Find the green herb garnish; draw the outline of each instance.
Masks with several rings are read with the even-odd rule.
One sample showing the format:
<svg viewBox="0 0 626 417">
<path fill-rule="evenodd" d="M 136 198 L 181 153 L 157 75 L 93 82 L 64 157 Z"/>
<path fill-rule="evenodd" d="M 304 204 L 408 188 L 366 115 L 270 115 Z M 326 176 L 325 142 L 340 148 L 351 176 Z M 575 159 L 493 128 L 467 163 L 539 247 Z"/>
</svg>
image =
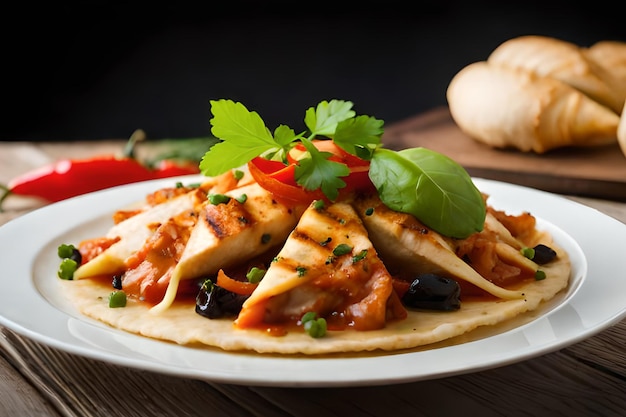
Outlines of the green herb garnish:
<svg viewBox="0 0 626 417">
<path fill-rule="evenodd" d="M 225 204 L 226 204 L 230 201 L 231 197 L 228 196 L 223 194 L 209 194 L 208 197 L 209 202 L 214 205 Z"/>
<path fill-rule="evenodd" d="M 351 102 L 337 100 L 323 101 L 314 108 L 309 108 L 305 115 L 305 123 L 308 129 L 308 134 L 302 133 L 296 134 L 294 130 L 282 124 L 272 134 L 258 114 L 254 111 L 250 112 L 243 104 L 227 100 L 211 101 L 211 110 L 214 116 L 211 121 L 213 135 L 222 140 L 210 148 L 200 163 L 200 169 L 204 175 L 215 176 L 244 164 L 259 156 L 285 162 L 288 152 L 300 142 L 308 152 L 301 158 L 295 172 L 295 181 L 307 190 L 321 189 L 330 200 L 335 200 L 338 195 L 338 190 L 346 185 L 341 178 L 350 174 L 350 170 L 345 164 L 328 160 L 332 153 L 319 151 L 310 141 L 315 138 L 325 137 L 333 140 L 337 146 L 364 159 L 369 159 L 380 142 L 383 122 L 368 116 L 356 116 Z"/>
<path fill-rule="evenodd" d="M 486 216 L 486 205 L 481 193 L 473 183 L 468 173 L 458 164 L 447 156 L 425 148 L 419 147 L 396 152 L 378 148 L 370 165 L 369 176 L 376 187 L 382 201 L 392 210 L 412 214 L 426 225 L 447 236 L 458 238 L 464 238 L 483 229 Z"/>
<path fill-rule="evenodd" d="M 314 200 L 313 207 L 317 210 L 323 210 L 325 206 L 325 204 L 324 200 L 316 200 L 315 202 Z"/>
<path fill-rule="evenodd" d="M 520 251 L 523 256 L 531 260 L 533 259 L 535 255 L 535 251 L 534 248 L 526 247 L 525 247 L 520 250 Z"/>
<path fill-rule="evenodd" d="M 342 163 L 330 160 L 331 153 L 318 150 L 313 143 L 314 139 L 328 139 L 345 151 L 371 163 L 369 177 L 377 189 L 383 203 L 393 210 L 414 215 L 427 226 L 446 236 L 463 238 L 483 229 L 486 213 L 486 206 L 482 196 L 463 167 L 446 156 L 424 148 L 414 148 L 397 152 L 382 148 L 383 121 L 368 116 L 358 115 L 352 110 L 353 102 L 338 100 L 322 101 L 315 107 L 307 109 L 304 120 L 307 130 L 298 134 L 286 125 L 279 125 L 272 133 L 257 112 L 249 111 L 242 103 L 222 99 L 211 102 L 211 132 L 220 141 L 208 150 L 200 163 L 200 171 L 207 176 L 216 176 L 245 164 L 257 157 L 283 162 L 287 166 L 287 155 L 294 146 L 301 144 L 306 151 L 298 159 L 295 169 L 295 182 L 307 190 L 321 190 L 330 201 L 335 201 L 346 183 L 342 178 L 350 174 L 350 168 Z"/>
<path fill-rule="evenodd" d="M 355 263 L 363 259 L 367 256 L 367 251 L 368 250 L 364 249 L 352 258 L 353 262 L 354 263 Z"/>
<path fill-rule="evenodd" d="M 256 267 L 252 267 L 247 273 L 246 276 L 247 280 L 251 283 L 257 283 L 261 281 L 261 280 L 264 276 L 267 270 Z"/>
<path fill-rule="evenodd" d="M 344 255 L 350 253 L 353 249 L 351 245 L 345 244 L 340 244 L 335 247 L 333 251 L 333 255 L 338 256 Z"/>
<path fill-rule="evenodd" d="M 64 258 L 61 262 L 57 273 L 58 277 L 65 280 L 72 280 L 74 273 L 78 267 L 78 263 L 74 260 L 69 258 Z"/>
<path fill-rule="evenodd" d="M 116 308 L 125 307 L 127 303 L 127 297 L 125 292 L 120 290 L 116 291 L 113 291 L 109 296 L 109 307 L 112 308 Z"/>
<path fill-rule="evenodd" d="M 306 333 L 313 338 L 317 338 L 325 336 L 327 331 L 327 323 L 325 319 L 321 317 L 318 317 L 317 313 L 311 311 L 304 314 L 301 319 L 301 322 Z"/>
<path fill-rule="evenodd" d="M 244 175 L 243 171 L 242 171 L 238 169 L 233 171 L 233 177 L 238 181 L 242 179 Z"/>
<path fill-rule="evenodd" d="M 76 249 L 74 245 L 70 244 L 62 244 L 57 248 L 57 252 L 58 256 L 62 259 L 69 258 L 73 255 L 75 249 Z"/>
</svg>

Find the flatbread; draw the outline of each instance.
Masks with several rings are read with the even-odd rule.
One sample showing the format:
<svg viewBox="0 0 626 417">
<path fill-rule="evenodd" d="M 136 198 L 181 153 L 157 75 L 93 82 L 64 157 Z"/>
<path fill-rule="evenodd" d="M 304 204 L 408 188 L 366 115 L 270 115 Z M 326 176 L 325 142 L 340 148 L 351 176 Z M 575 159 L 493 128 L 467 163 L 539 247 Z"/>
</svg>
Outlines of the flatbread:
<svg viewBox="0 0 626 417">
<path fill-rule="evenodd" d="M 175 300 L 168 309 L 154 313 L 148 304 L 129 298 L 125 308 L 109 308 L 108 297 L 112 290 L 111 283 L 95 279 L 83 279 L 76 281 L 59 281 L 70 302 L 82 313 L 118 329 L 156 339 L 186 345 L 218 348 L 230 351 L 251 351 L 260 353 L 317 355 L 322 354 L 345 354 L 361 352 L 386 352 L 418 348 L 467 334 L 476 329 L 504 323 L 525 313 L 536 310 L 545 302 L 552 299 L 569 285 L 571 264 L 567 253 L 554 242 L 548 232 L 538 232 L 534 239 L 552 248 L 557 254 L 556 260 L 541 266 L 546 275 L 544 280 L 526 280 L 509 289 L 524 294 L 521 298 L 463 297 L 460 309 L 455 311 L 436 311 L 408 309 L 407 318 L 388 322 L 382 329 L 362 331 L 352 329 L 337 331 L 330 330 L 323 338 L 313 338 L 300 329 L 290 329 L 285 335 L 274 336 L 262 329 L 242 329 L 235 326 L 234 318 L 208 319 L 195 313 L 195 300 Z"/>
<path fill-rule="evenodd" d="M 569 258 L 562 250 L 551 246 L 558 252 L 558 260 L 543 268 L 548 278 L 528 283 L 523 287 L 525 297 L 521 299 L 463 301 L 459 310 L 451 312 L 409 310 L 406 320 L 389 323 L 384 329 L 365 331 L 348 330 L 332 332 L 321 338 L 313 338 L 302 332 L 292 331 L 283 336 L 271 336 L 262 330 L 236 329 L 232 319 L 207 319 L 194 312 L 195 302 L 175 302 L 168 310 L 157 315 L 151 314 L 147 305 L 130 298 L 125 308 L 108 308 L 108 297 L 111 291 L 110 286 L 93 280 L 63 281 L 67 295 L 81 313 L 119 329 L 149 337 L 187 345 L 199 344 L 216 347 L 226 350 L 244 350 L 265 353 L 296 354 L 320 354 L 383 350 L 390 351 L 413 348 L 441 341 L 467 333 L 481 326 L 492 326 L 513 318 L 525 312 L 537 309 L 541 303 L 552 298 L 567 286 L 570 274 Z"/>
</svg>

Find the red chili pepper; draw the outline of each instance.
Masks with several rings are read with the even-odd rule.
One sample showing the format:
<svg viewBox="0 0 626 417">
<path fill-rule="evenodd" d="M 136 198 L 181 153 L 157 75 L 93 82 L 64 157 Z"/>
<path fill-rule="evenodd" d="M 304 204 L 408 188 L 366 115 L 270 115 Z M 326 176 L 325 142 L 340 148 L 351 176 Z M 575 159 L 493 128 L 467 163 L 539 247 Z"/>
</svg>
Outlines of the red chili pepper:
<svg viewBox="0 0 626 417">
<path fill-rule="evenodd" d="M 129 141 L 125 153 L 131 156 L 117 157 L 113 155 L 105 155 L 84 159 L 64 159 L 26 173 L 11 180 L 6 187 L 2 186 L 5 192 L 0 198 L 0 205 L 8 195 L 13 194 L 41 198 L 51 202 L 56 202 L 72 197 L 112 187 L 141 181 L 193 174 L 199 173 L 199 165 L 190 163 L 179 164 L 171 160 L 163 160 L 153 169 L 144 165 L 132 157 L 134 144 L 138 139 L 134 134 Z"/>
<path fill-rule="evenodd" d="M 166 178 L 185 175 L 196 174 L 200 172 L 199 168 L 199 164 L 196 162 L 176 162 L 172 160 L 160 160 L 153 171 L 155 178 Z"/>
</svg>

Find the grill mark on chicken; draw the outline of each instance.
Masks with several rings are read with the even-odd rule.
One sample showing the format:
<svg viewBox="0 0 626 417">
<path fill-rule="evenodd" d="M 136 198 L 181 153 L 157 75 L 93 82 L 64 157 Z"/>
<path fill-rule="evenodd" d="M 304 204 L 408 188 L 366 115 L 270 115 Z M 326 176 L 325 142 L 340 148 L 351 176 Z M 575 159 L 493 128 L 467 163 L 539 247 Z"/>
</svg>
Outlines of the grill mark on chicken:
<svg viewBox="0 0 626 417">
<path fill-rule="evenodd" d="M 254 223 L 254 218 L 244 207 L 244 205 L 239 203 L 235 199 L 231 199 L 227 204 L 224 210 L 215 205 L 206 205 L 202 218 L 213 232 L 218 239 L 222 239 L 226 237 L 235 235 L 247 227 L 251 227 Z"/>
<path fill-rule="evenodd" d="M 326 241 L 319 241 L 314 238 L 304 230 L 298 228 L 293 231 L 291 235 L 292 239 L 299 241 L 304 245 L 311 246 L 311 250 L 322 250 L 326 251 L 330 253 L 329 249 L 324 246 Z M 332 237 L 329 238 L 332 240 Z"/>
<path fill-rule="evenodd" d="M 206 200 L 199 214 L 199 219 L 191 234 L 187 246 L 173 272 L 163 300 L 150 311 L 157 313 L 166 310 L 173 301 L 180 281 L 216 273 L 221 268 L 227 268 L 241 263 L 246 259 L 257 256 L 278 245 L 285 240 L 294 227 L 305 206 L 285 206 L 274 200 L 270 193 L 254 183 L 228 192 L 224 195 L 231 197 L 227 203 L 213 204 Z M 243 194 L 247 198 L 242 202 L 238 201 Z"/>
<path fill-rule="evenodd" d="M 309 208 L 302 217 L 256 290 L 245 303 L 236 321 L 236 326 L 243 328 L 256 327 L 271 323 L 296 322 L 306 311 L 314 311 L 326 319 L 330 328 L 338 329 L 350 327 L 361 330 L 385 327 L 385 321 L 406 317 L 406 312 L 393 292 L 392 279 L 367 237 L 367 233 L 355 210 L 348 204 L 337 203 L 321 209 Z M 349 251 L 335 254 L 334 250 L 341 244 L 349 246 Z M 365 251 L 366 255 L 355 260 L 355 255 Z"/>
<path fill-rule="evenodd" d="M 450 276 L 473 285 L 468 287 L 476 286 L 487 292 L 500 298 L 508 299 L 524 297 L 521 292 L 504 288 L 497 285 L 473 268 L 467 262 L 467 257 L 455 250 L 460 241 L 446 237 L 428 228 L 413 216 L 405 213 L 396 212 L 386 207 L 380 200 L 378 196 L 360 196 L 354 201 L 359 213 L 364 213 L 367 208 L 375 209 L 371 215 L 362 215 L 362 219 L 374 245 L 378 249 L 383 261 L 397 266 L 404 274 L 408 274 L 408 278 L 420 272 L 428 272 Z M 473 237 L 480 235 L 476 233 Z"/>
</svg>

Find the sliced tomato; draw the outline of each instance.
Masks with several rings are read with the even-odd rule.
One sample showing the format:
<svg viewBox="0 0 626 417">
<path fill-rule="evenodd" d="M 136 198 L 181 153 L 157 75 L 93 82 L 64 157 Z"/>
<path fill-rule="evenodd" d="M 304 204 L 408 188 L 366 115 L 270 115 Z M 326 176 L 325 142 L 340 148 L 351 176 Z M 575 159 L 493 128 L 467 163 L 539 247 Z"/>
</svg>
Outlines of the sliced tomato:
<svg viewBox="0 0 626 417">
<path fill-rule="evenodd" d="M 306 190 L 295 181 L 295 169 L 298 163 L 298 155 L 307 151 L 302 144 L 297 144 L 288 156 L 289 166 L 277 161 L 267 160 L 260 157 L 254 158 L 248 165 L 251 175 L 262 187 L 274 194 L 277 198 L 286 202 L 301 203 L 307 204 L 315 200 L 326 198 L 321 190 Z M 369 178 L 369 162 L 350 154 L 337 146 L 330 140 L 314 140 L 313 144 L 321 151 L 334 154 L 328 159 L 345 164 L 350 170 L 350 175 L 341 178 L 346 182 L 346 186 L 340 190 L 340 198 L 345 195 L 355 190 L 373 189 L 374 187 Z"/>
</svg>

